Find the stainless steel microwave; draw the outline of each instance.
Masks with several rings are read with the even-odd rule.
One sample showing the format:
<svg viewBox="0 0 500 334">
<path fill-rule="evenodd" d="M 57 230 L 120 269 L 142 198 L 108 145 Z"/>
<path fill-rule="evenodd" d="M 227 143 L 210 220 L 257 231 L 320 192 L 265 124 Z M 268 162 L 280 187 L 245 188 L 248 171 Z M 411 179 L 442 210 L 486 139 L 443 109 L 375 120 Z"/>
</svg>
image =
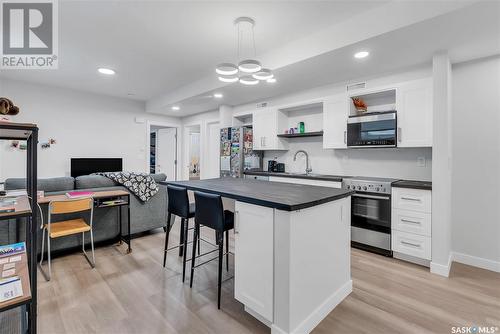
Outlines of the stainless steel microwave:
<svg viewBox="0 0 500 334">
<path fill-rule="evenodd" d="M 387 112 L 373 113 L 357 116 L 349 116 L 347 124 L 347 146 L 353 148 L 378 147 L 396 147 L 397 143 L 397 120 L 396 111 L 389 111 Z"/>
</svg>

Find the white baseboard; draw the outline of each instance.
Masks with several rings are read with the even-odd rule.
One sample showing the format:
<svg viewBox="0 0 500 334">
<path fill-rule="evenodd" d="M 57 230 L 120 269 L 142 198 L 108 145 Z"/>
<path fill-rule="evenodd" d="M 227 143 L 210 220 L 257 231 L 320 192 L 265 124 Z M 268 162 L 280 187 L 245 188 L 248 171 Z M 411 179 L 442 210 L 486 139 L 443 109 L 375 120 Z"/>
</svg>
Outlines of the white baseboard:
<svg viewBox="0 0 500 334">
<path fill-rule="evenodd" d="M 452 252 L 452 261 L 476 267 L 496 272 L 500 272 L 500 262 L 487 259 L 473 256 L 461 253 Z"/>
<path fill-rule="evenodd" d="M 341 287 L 333 294 L 322 304 L 307 318 L 294 329 L 292 333 L 300 334 L 309 333 L 340 303 L 352 292 L 353 283 L 351 279 Z"/>
<path fill-rule="evenodd" d="M 440 264 L 435 262 L 431 262 L 430 265 L 430 271 L 431 273 L 446 277 L 449 277 L 450 267 L 451 269 L 452 257 L 452 253 L 450 253 L 447 264 Z"/>
</svg>

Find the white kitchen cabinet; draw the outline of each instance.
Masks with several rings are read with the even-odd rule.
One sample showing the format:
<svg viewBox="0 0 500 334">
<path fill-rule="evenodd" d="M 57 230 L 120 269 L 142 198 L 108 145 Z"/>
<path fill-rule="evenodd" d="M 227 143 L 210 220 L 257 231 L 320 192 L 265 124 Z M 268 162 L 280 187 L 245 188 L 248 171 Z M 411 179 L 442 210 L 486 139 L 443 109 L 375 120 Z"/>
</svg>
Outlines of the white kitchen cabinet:
<svg viewBox="0 0 500 334">
<path fill-rule="evenodd" d="M 398 129 L 398 147 L 432 147 L 433 106 L 432 97 L 432 82 L 431 78 L 426 78 L 402 83 L 397 86 L 396 102 Z"/>
<path fill-rule="evenodd" d="M 235 298 L 260 316 L 270 322 L 273 322 L 274 246 L 274 209 L 245 203 L 237 201 L 235 205 L 235 271 L 234 290 Z"/>
<path fill-rule="evenodd" d="M 341 182 L 333 181 L 322 180 L 306 179 L 300 178 L 282 177 L 270 176 L 268 181 L 275 182 L 282 182 L 287 183 L 302 184 L 306 185 L 319 186 L 335 188 L 341 188 L 342 184 Z"/>
<path fill-rule="evenodd" d="M 347 147 L 347 127 L 348 109 L 349 107 L 347 94 L 339 94 L 324 101 L 323 108 L 323 128 L 324 132 L 323 137 L 323 148 L 328 149 L 339 149 Z"/>
<path fill-rule="evenodd" d="M 285 123 L 284 119 L 285 115 L 275 108 L 267 108 L 259 110 L 253 112 L 253 149 L 258 150 L 288 150 L 288 145 L 287 141 L 281 138 L 277 137 L 278 132 L 278 128 L 281 124 Z"/>
<path fill-rule="evenodd" d="M 432 257 L 432 194 L 431 190 L 392 187 L 392 213 L 391 217 L 392 248 L 394 257 L 424 265 L 428 265 Z"/>
<path fill-rule="evenodd" d="M 398 209 L 409 210 L 427 213 L 431 213 L 431 208 L 432 202 L 431 195 L 431 191 L 427 190 L 407 188 L 392 187 L 392 209 Z"/>
<path fill-rule="evenodd" d="M 424 260 L 431 260 L 431 238 L 411 233 L 402 232 L 395 230 L 392 233 L 392 248 L 393 252 L 397 252 L 406 255 L 412 256 L 412 257 Z M 397 254 L 395 257 L 397 258 Z"/>
</svg>

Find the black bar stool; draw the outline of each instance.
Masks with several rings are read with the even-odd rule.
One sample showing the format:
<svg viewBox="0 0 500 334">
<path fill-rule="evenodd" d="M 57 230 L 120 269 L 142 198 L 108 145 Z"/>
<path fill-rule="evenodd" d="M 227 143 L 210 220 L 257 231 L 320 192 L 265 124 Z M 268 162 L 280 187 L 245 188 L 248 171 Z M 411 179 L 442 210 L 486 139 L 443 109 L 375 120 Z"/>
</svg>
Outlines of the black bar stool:
<svg viewBox="0 0 500 334">
<path fill-rule="evenodd" d="M 183 256 L 183 273 L 182 280 L 185 281 L 185 275 L 187 252 L 188 237 L 189 223 L 189 219 L 195 217 L 195 203 L 189 203 L 188 195 L 186 188 L 171 185 L 167 185 L 168 204 L 167 221 L 166 234 L 164 250 L 163 268 L 166 264 L 166 258 L 168 250 L 179 248 L 179 256 Z M 168 246 L 169 234 L 174 222 L 171 217 L 173 215 L 177 216 L 181 218 L 180 239 L 179 245 L 169 249 Z M 200 241 L 195 235 L 194 240 Z M 199 229 L 199 226 L 194 227 Z"/>
<path fill-rule="evenodd" d="M 224 256 L 223 250 L 224 236 L 224 231 L 226 235 L 226 267 L 229 271 L 228 258 L 229 260 L 229 230 L 234 229 L 234 216 L 233 212 L 227 210 L 223 210 L 223 206 L 221 197 L 222 196 L 195 191 L 195 198 L 196 207 L 195 216 L 195 225 L 194 236 L 195 240 L 199 237 L 200 225 L 216 230 L 216 243 L 218 247 L 218 307 L 220 310 L 221 294 L 222 272 L 222 263 Z M 196 243 L 193 243 L 192 257 L 191 262 L 191 268 L 190 287 L 192 287 L 194 275 L 194 269 L 217 258 L 214 258 L 199 264 L 195 266 L 196 250 Z M 212 252 L 209 252 L 201 255 L 202 256 Z"/>
</svg>

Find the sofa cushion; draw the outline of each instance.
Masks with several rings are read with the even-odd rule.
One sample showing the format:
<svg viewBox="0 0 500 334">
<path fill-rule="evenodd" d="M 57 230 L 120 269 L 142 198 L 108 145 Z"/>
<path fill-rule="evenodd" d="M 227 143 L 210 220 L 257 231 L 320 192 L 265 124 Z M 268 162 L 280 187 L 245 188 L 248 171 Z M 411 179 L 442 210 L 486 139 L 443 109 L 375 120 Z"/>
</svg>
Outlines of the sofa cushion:
<svg viewBox="0 0 500 334">
<path fill-rule="evenodd" d="M 112 187 L 117 185 L 115 182 L 108 178 L 100 175 L 84 175 L 82 176 L 76 177 L 75 182 L 75 189 L 95 188 L 106 187 Z"/>
<path fill-rule="evenodd" d="M 66 191 L 75 189 L 74 186 L 74 177 L 54 177 L 56 178 L 38 179 L 37 186 L 38 190 L 41 190 L 46 192 L 61 191 Z M 5 184 L 4 186 L 6 190 L 22 189 L 26 188 L 26 178 L 10 178 L 5 180 Z"/>
</svg>

